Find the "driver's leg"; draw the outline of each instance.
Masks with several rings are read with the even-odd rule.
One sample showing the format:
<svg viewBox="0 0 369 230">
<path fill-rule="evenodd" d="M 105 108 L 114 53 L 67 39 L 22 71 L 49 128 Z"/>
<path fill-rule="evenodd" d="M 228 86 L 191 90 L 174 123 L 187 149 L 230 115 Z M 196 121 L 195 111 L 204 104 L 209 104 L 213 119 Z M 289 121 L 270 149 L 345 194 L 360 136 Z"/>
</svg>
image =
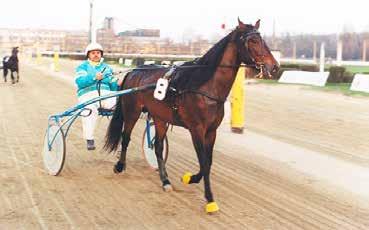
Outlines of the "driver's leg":
<svg viewBox="0 0 369 230">
<path fill-rule="evenodd" d="M 96 125 L 98 116 L 97 103 L 93 103 L 95 104 L 88 105 L 84 108 L 91 110 L 91 114 L 88 117 L 82 116 L 82 120 L 83 138 L 86 140 L 87 144 L 87 149 L 89 150 L 93 150 L 95 149 L 94 136 L 94 132 Z M 84 102 L 98 96 L 96 92 L 90 92 L 88 93 L 83 95 L 78 98 L 80 102 Z M 84 115 L 88 114 L 88 111 L 85 111 L 81 114 Z"/>
</svg>

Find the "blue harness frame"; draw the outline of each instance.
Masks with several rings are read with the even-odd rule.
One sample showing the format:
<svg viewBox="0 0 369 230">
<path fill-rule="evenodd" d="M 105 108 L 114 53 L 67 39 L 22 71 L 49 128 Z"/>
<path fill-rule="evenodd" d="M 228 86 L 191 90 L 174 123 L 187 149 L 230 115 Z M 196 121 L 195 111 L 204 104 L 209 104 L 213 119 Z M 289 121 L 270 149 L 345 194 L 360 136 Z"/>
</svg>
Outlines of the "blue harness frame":
<svg viewBox="0 0 369 230">
<path fill-rule="evenodd" d="M 127 94 L 135 93 L 136 92 L 141 91 L 152 88 L 155 88 L 156 84 L 150 84 L 148 85 L 122 90 L 111 93 L 91 99 L 85 102 L 79 103 L 76 105 L 61 113 L 56 114 L 48 116 L 48 127 L 46 132 L 48 143 L 48 147 L 49 151 L 50 151 L 57 135 L 62 130 L 66 139 L 70 128 L 76 119 L 80 116 L 89 116 L 91 113 L 91 110 L 84 108 L 88 105 L 110 98 L 114 97 L 118 97 Z M 52 138 L 49 135 L 49 127 L 53 124 L 59 125 L 59 129 Z M 99 115 L 104 116 L 110 116 L 113 114 L 109 113 L 99 112 Z M 82 111 L 83 112 L 87 110 L 90 111 L 89 115 L 81 115 Z M 61 120 L 65 117 L 69 117 L 66 121 L 61 124 Z M 150 134 L 148 134 L 148 138 L 150 138 Z M 149 123 L 149 120 L 146 121 Z"/>
</svg>

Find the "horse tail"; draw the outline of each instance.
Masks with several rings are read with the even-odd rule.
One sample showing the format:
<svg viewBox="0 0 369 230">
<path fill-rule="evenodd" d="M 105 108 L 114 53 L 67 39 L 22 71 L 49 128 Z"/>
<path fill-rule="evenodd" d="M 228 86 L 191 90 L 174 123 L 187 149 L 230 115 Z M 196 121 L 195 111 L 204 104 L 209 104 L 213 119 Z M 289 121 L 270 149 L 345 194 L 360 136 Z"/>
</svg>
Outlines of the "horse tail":
<svg viewBox="0 0 369 230">
<path fill-rule="evenodd" d="M 110 152 L 114 151 L 116 150 L 121 139 L 121 135 L 124 122 L 124 118 L 122 110 L 122 101 L 120 96 L 118 100 L 117 99 L 117 104 L 115 109 L 106 134 L 105 139 L 104 149 Z"/>
</svg>

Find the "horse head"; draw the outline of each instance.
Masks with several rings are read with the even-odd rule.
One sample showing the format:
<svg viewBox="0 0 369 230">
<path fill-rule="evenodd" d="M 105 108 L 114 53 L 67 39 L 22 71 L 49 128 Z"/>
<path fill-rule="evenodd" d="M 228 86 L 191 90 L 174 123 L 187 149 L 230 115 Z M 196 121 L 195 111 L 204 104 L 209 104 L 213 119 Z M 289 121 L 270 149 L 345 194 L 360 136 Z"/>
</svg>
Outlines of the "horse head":
<svg viewBox="0 0 369 230">
<path fill-rule="evenodd" d="M 18 54 L 19 50 L 17 49 L 20 47 L 13 47 L 12 52 L 12 56 L 16 56 Z"/>
<path fill-rule="evenodd" d="M 279 65 L 277 61 L 276 61 L 267 45 L 261 36 L 258 30 L 260 26 L 260 19 L 254 24 L 256 25 L 245 24 L 238 18 L 238 25 L 235 30 L 236 37 L 235 38 L 238 45 L 238 52 L 240 60 L 247 65 L 251 65 L 260 70 L 260 75 L 266 77 L 271 77 L 271 74 L 275 73 L 279 70 Z"/>
</svg>

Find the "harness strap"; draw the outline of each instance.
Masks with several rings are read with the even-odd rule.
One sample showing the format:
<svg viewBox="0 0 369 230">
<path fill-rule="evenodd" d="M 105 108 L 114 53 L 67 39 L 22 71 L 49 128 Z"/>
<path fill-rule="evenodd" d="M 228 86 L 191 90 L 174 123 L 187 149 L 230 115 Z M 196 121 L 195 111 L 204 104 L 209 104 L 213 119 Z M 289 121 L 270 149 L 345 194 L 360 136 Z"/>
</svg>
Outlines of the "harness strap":
<svg viewBox="0 0 369 230">
<path fill-rule="evenodd" d="M 197 90 L 196 90 L 189 89 L 185 90 L 178 92 L 178 95 L 181 95 L 187 93 L 192 93 L 201 95 L 206 97 L 219 103 L 225 103 L 226 100 L 224 99 L 217 98 L 208 94 L 208 93 L 203 91 Z"/>
<path fill-rule="evenodd" d="M 168 100 L 174 100 L 169 103 L 173 104 L 171 105 L 173 116 L 176 124 L 183 125 L 183 123 L 179 115 L 178 110 L 178 106 L 176 102 L 177 97 L 178 97 L 185 94 L 186 93 L 192 93 L 201 95 L 206 97 L 217 102 L 219 104 L 224 104 L 225 102 L 225 100 L 214 97 L 205 92 L 197 90 L 185 90 L 178 92 L 173 88 L 169 88 L 177 94 L 171 99 Z"/>
</svg>

